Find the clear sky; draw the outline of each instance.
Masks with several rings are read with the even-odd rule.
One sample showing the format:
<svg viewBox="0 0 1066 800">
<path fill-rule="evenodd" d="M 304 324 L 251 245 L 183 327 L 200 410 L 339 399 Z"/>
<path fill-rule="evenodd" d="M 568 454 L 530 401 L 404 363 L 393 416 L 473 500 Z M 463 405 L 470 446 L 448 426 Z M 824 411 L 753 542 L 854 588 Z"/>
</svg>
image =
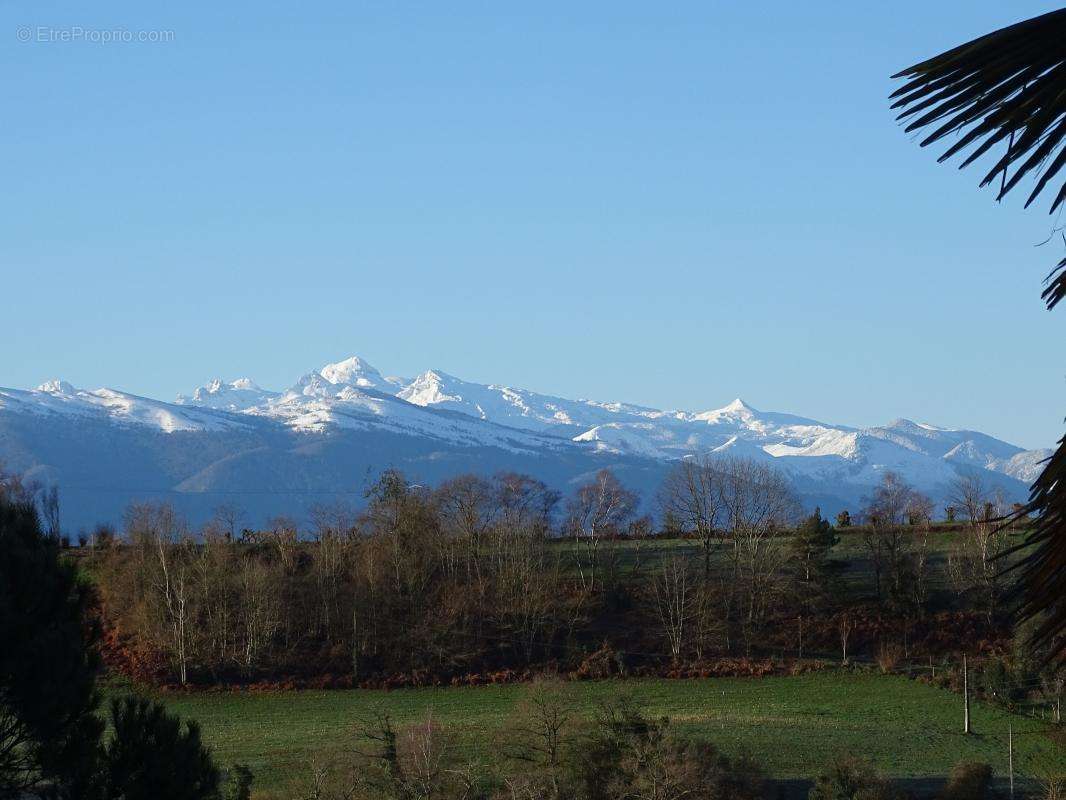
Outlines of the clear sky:
<svg viewBox="0 0 1066 800">
<path fill-rule="evenodd" d="M 897 416 L 989 432 L 1025 446 L 1049 446 L 1061 433 L 1066 401 L 1062 359 L 1066 312 L 1047 314 L 1039 300 L 1042 279 L 1061 256 L 1061 242 L 1037 248 L 1055 225 L 1044 204 L 1024 212 L 1019 197 L 998 206 L 975 172 L 939 165 L 894 123 L 886 101 L 892 72 L 967 39 L 1058 6 L 1035 0 L 865 3 L 707 0 L 669 3 L 258 2 L 0 2 L 0 83 L 3 93 L 0 217 L 0 386 L 28 387 L 55 376 L 89 388 L 107 385 L 168 400 L 218 374 L 281 389 L 323 363 L 356 353 L 392 375 L 438 368 L 470 380 L 503 382 L 558 394 L 702 410 L 742 397 L 753 406 L 857 425 L 882 424 Z"/>
</svg>

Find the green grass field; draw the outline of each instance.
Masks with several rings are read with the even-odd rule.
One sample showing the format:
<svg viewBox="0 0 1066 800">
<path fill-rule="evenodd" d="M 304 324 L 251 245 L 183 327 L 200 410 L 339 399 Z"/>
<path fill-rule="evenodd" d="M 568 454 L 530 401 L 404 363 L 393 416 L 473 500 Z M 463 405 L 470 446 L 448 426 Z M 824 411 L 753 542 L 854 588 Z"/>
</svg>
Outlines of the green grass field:
<svg viewBox="0 0 1066 800">
<path fill-rule="evenodd" d="M 1009 719 L 1014 727 L 1016 773 L 1038 777 L 1053 769 L 1066 771 L 1066 754 L 1043 733 L 1044 723 L 978 704 L 973 707 L 974 735 L 963 736 L 960 696 L 900 677 L 828 672 L 802 676 L 749 679 L 665 680 L 658 679 L 572 683 L 585 713 L 599 700 L 627 690 L 646 705 L 648 714 L 670 716 L 679 728 L 713 741 L 727 751 L 752 753 L 777 778 L 810 778 L 835 754 L 850 752 L 872 758 L 886 774 L 896 777 L 944 776 L 960 759 L 991 762 L 998 774 L 1006 774 L 1006 738 Z M 257 694 L 220 692 L 164 695 L 163 699 L 173 711 L 200 721 L 206 738 L 221 764 L 248 763 L 257 774 L 257 797 L 287 797 L 287 788 L 304 774 L 312 754 L 340 753 L 357 741 L 358 720 L 384 705 L 398 727 L 431 716 L 454 731 L 469 754 L 490 763 L 496 757 L 495 734 L 503 728 L 526 689 L 521 684 L 470 688 L 413 689 L 392 691 L 301 691 Z"/>
</svg>

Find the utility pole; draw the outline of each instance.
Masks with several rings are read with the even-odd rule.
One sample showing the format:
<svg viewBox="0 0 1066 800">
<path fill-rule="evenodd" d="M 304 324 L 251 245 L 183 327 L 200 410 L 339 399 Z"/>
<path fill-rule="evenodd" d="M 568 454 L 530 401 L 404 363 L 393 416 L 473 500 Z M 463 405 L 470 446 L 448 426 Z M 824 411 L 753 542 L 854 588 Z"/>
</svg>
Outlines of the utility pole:
<svg viewBox="0 0 1066 800">
<path fill-rule="evenodd" d="M 970 713 L 970 700 L 968 684 L 968 668 L 966 655 L 964 653 L 963 658 L 964 696 L 964 734 L 971 734 Z"/>
<path fill-rule="evenodd" d="M 1008 750 L 1009 782 L 1010 799 L 1014 800 L 1014 782 L 1013 759 L 1012 734 L 1012 722 L 1008 719 Z"/>
</svg>

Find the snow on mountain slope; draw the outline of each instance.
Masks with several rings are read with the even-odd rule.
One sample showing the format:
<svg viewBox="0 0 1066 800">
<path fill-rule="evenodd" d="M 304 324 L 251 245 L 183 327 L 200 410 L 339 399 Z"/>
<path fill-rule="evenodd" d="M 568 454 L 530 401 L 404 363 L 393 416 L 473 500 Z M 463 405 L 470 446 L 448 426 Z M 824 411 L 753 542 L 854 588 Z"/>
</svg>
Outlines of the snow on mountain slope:
<svg viewBox="0 0 1066 800">
<path fill-rule="evenodd" d="M 363 431 L 377 430 L 433 439 L 464 446 L 491 446 L 513 451 L 532 452 L 551 446 L 553 442 L 528 432 L 470 419 L 468 414 L 451 414 L 447 408 L 425 407 L 411 403 L 396 395 L 397 379 L 385 377 L 365 360 L 354 356 L 306 374 L 285 392 L 267 392 L 244 380 L 227 384 L 217 380 L 196 391 L 192 398 L 181 398 L 185 404 L 236 411 L 283 424 L 293 432 L 322 433 L 335 429 Z M 246 406 L 244 400 L 255 401 Z"/>
<path fill-rule="evenodd" d="M 744 426 L 764 429 L 770 427 L 823 427 L 820 422 L 796 416 L 774 412 L 762 412 L 755 409 L 740 398 L 736 399 L 724 407 L 690 415 L 689 419 L 711 425 L 732 426 Z"/>
<path fill-rule="evenodd" d="M 277 397 L 279 393 L 263 390 L 248 378 L 241 378 L 228 383 L 219 378 L 215 379 L 196 389 L 191 397 L 179 395 L 175 404 L 200 407 L 235 412 L 243 411 L 269 401 Z"/>
<path fill-rule="evenodd" d="M 549 456 L 571 451 L 665 462 L 701 453 L 739 455 L 771 461 L 797 477 L 819 485 L 857 488 L 875 484 L 886 469 L 901 473 L 909 482 L 926 489 L 945 486 L 960 470 L 985 470 L 1019 491 L 1035 478 L 1050 450 L 1027 451 L 979 432 L 942 428 L 900 419 L 883 426 L 859 430 L 784 413 L 763 412 L 738 399 L 721 408 L 701 412 L 665 411 L 623 403 L 573 400 L 500 385 L 469 382 L 435 369 L 407 381 L 388 377 L 364 359 L 353 356 L 309 372 L 283 393 L 262 389 L 246 377 L 228 383 L 217 378 L 172 405 L 107 389 L 87 392 L 55 380 L 32 390 L 0 390 L 0 412 L 47 414 L 90 415 L 124 425 L 142 425 L 161 432 L 226 430 L 242 424 L 242 418 L 264 425 L 276 424 L 295 434 L 326 434 L 332 431 L 383 431 L 465 447 L 492 447 L 508 452 Z"/>
<path fill-rule="evenodd" d="M 860 454 L 860 433 L 842 430 L 828 430 L 821 434 L 813 437 L 808 441 L 783 441 L 763 446 L 765 452 L 775 457 L 821 457 L 834 456 L 851 460 Z"/>
<path fill-rule="evenodd" d="M 437 371 L 430 370 L 418 376 L 398 392 L 397 396 L 418 406 L 427 406 L 444 407 L 484 419 L 486 415 L 477 398 L 472 398 L 467 395 L 475 392 L 483 397 L 487 394 L 486 387 L 470 384 Z"/>
<path fill-rule="evenodd" d="M 852 429 L 845 426 L 832 426 L 806 418 L 774 412 L 760 412 L 738 398 L 723 408 L 704 412 L 692 416 L 689 421 L 703 425 L 724 435 L 738 435 L 743 438 L 763 442 L 770 446 L 783 448 L 779 454 L 768 451 L 773 455 L 849 455 L 853 449 L 850 438 L 846 434 L 852 433 Z"/>
<path fill-rule="evenodd" d="M 664 449 L 662 445 L 663 431 L 650 423 L 607 423 L 595 426 L 573 438 L 574 442 L 592 444 L 597 451 L 641 456 L 661 460 Z"/>
<path fill-rule="evenodd" d="M 77 389 L 65 381 L 52 380 L 30 391 L 0 388 L 0 408 L 43 415 L 58 414 L 91 417 L 107 417 L 117 424 L 146 426 L 167 433 L 182 431 L 215 431 L 243 427 L 239 420 L 218 416 L 206 411 L 186 408 L 106 388 L 89 391 Z"/>
<path fill-rule="evenodd" d="M 907 442 L 913 449 L 940 457 L 950 457 L 950 452 L 962 445 L 966 445 L 959 453 L 959 458 L 980 457 L 989 457 L 1006 460 L 1023 449 L 978 432 L 941 428 L 904 419 L 897 419 L 882 428 L 870 428 L 870 434 Z"/>
<path fill-rule="evenodd" d="M 348 385 L 332 385 L 332 392 L 316 384 L 316 393 L 310 396 L 291 392 L 248 412 L 280 421 L 292 430 L 306 432 L 324 432 L 334 428 L 354 430 L 384 430 L 472 446 L 492 446 L 515 451 L 530 452 L 550 447 L 554 444 L 551 439 L 528 432 L 470 419 L 465 415 L 420 407 L 388 394 L 371 389 L 361 389 Z"/>
<path fill-rule="evenodd" d="M 573 435 L 576 431 L 566 429 L 588 429 L 597 425 L 612 423 L 622 419 L 642 419 L 659 416 L 665 412 L 619 403 L 601 403 L 584 400 L 572 400 L 499 385 L 483 385 L 465 381 L 438 370 L 430 370 L 418 376 L 397 393 L 398 397 L 419 406 L 443 408 L 514 427 Z"/>
<path fill-rule="evenodd" d="M 809 446 L 821 436 L 845 430 L 791 415 L 759 412 L 739 399 L 722 408 L 696 414 L 680 411 L 665 411 L 628 404 L 565 399 L 509 387 L 470 383 L 436 370 L 421 374 L 397 395 L 417 405 L 448 409 L 501 424 L 566 435 L 576 442 L 591 443 L 601 451 L 643 455 L 660 459 L 676 458 L 689 453 L 715 449 L 735 434 L 798 448 Z"/>
<path fill-rule="evenodd" d="M 378 370 L 364 360 L 355 355 L 339 362 L 326 365 L 317 371 L 329 384 L 364 388 L 387 388 L 390 384 Z"/>
<path fill-rule="evenodd" d="M 812 479 L 840 484 L 871 485 L 878 483 L 885 472 L 894 472 L 904 477 L 907 481 L 928 491 L 932 487 L 945 486 L 955 477 L 956 472 L 950 463 L 895 444 L 864 432 L 855 432 L 833 437 L 822 448 L 820 443 L 782 460 L 787 467 Z"/>
<path fill-rule="evenodd" d="M 421 406 L 445 408 L 503 425 L 569 433 L 572 440 L 604 452 L 666 460 L 700 452 L 743 453 L 757 457 L 770 456 L 789 471 L 819 480 L 860 484 L 875 484 L 885 470 L 895 470 L 923 485 L 948 483 L 959 469 L 982 469 L 1027 482 L 1033 480 L 1050 451 L 1027 451 L 979 432 L 952 430 L 900 419 L 885 426 L 859 430 L 788 414 L 759 411 L 738 398 L 722 408 L 696 413 L 657 410 L 628 404 L 570 400 L 502 386 L 474 384 L 435 369 L 417 377 L 397 395 Z"/>
<path fill-rule="evenodd" d="M 982 433 L 974 431 L 943 428 L 904 419 L 898 419 L 881 428 L 870 428 L 869 435 L 891 441 L 902 447 L 951 463 L 961 470 L 984 470 L 1005 475 L 1027 482 L 1031 482 L 1039 475 L 1041 468 L 1040 463 L 1053 452 L 1048 449 L 1029 451 Z"/>
<path fill-rule="evenodd" d="M 321 397 L 335 396 L 345 387 L 361 390 L 370 389 L 392 395 L 406 385 L 405 379 L 394 377 L 386 377 L 365 360 L 355 355 L 339 362 L 327 364 L 319 369 L 303 375 L 285 394 L 292 396 Z"/>
<path fill-rule="evenodd" d="M 575 441 L 594 442 L 599 450 L 613 450 L 620 453 L 639 453 L 658 459 L 679 458 L 689 454 L 734 448 L 739 441 L 754 443 L 762 454 L 775 457 L 829 455 L 849 456 L 855 451 L 854 440 L 849 428 L 836 428 L 808 419 L 785 414 L 759 412 L 739 399 L 722 408 L 695 414 L 683 412 L 656 412 L 631 406 L 609 412 L 614 421 L 597 425 L 574 437 Z M 596 407 L 602 414 L 605 407 L 601 405 Z"/>
<path fill-rule="evenodd" d="M 1044 462 L 1051 457 L 1054 451 L 1051 447 L 1029 451 L 1022 451 L 1005 460 L 995 463 L 994 471 L 1001 473 L 1030 484 L 1040 475 L 1044 467 Z"/>
</svg>

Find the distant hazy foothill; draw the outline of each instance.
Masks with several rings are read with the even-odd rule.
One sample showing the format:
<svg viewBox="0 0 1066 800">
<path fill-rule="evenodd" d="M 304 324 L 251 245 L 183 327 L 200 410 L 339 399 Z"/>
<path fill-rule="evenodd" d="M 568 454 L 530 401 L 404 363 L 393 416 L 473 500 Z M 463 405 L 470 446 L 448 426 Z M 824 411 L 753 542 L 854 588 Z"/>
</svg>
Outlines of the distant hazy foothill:
<svg viewBox="0 0 1066 800">
<path fill-rule="evenodd" d="M 696 454 L 722 454 L 769 461 L 786 471 L 802 499 L 831 513 L 858 506 L 886 470 L 896 472 L 912 485 L 941 501 L 958 472 L 976 471 L 1008 501 L 1021 501 L 1051 450 L 1026 450 L 979 432 L 947 429 L 900 419 L 883 426 L 859 429 L 773 412 L 760 412 L 738 399 L 722 408 L 703 412 L 665 411 L 617 402 L 566 399 L 503 386 L 471 383 L 432 369 L 412 379 L 388 377 L 357 356 L 311 371 L 285 391 L 264 390 L 249 379 L 215 380 L 170 403 L 108 389 L 83 390 L 56 379 L 31 390 L 0 389 L 0 459 L 10 468 L 63 488 L 65 526 L 87 526 L 104 519 L 116 519 L 131 499 L 165 496 L 196 519 L 223 501 L 245 509 L 252 524 L 278 513 L 292 514 L 340 495 L 356 500 L 378 472 L 397 466 L 414 480 L 435 482 L 462 472 L 492 473 L 503 469 L 528 473 L 562 490 L 596 470 L 608 466 L 633 488 L 651 496 L 672 461 Z"/>
</svg>

